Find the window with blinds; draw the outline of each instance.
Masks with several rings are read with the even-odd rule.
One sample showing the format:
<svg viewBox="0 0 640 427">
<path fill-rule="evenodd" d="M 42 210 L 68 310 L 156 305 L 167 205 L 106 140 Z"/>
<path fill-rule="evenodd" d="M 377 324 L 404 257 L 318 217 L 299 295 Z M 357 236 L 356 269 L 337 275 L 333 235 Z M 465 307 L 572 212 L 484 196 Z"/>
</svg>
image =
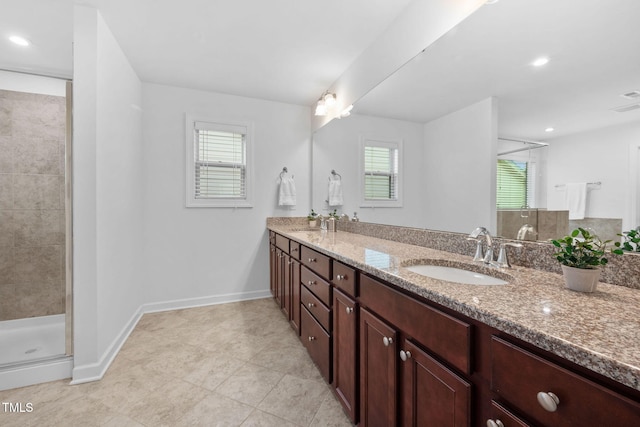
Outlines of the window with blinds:
<svg viewBox="0 0 640 427">
<path fill-rule="evenodd" d="M 400 168 L 400 143 L 392 142 L 369 140 L 364 140 L 362 149 L 363 167 L 362 173 L 363 185 L 363 206 L 398 206 L 400 202 L 399 180 Z"/>
<path fill-rule="evenodd" d="M 532 206 L 531 197 L 533 193 L 530 188 L 533 181 L 529 179 L 529 166 L 527 162 L 521 161 L 499 159 L 497 165 L 497 185 L 496 200 L 498 209 L 519 209 L 525 206 Z"/>
<path fill-rule="evenodd" d="M 249 170 L 248 166 L 250 133 L 250 126 L 239 124 L 222 123 L 189 119 L 187 125 L 189 132 L 187 141 L 188 155 L 187 175 L 188 188 L 187 207 L 205 206 L 235 207 L 250 206 L 249 195 Z"/>
</svg>

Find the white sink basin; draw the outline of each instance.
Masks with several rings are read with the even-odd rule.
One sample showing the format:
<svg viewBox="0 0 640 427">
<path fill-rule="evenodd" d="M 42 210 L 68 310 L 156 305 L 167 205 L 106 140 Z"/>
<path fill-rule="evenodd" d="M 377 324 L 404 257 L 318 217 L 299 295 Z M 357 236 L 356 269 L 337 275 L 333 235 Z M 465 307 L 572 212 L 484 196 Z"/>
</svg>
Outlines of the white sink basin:
<svg viewBox="0 0 640 427">
<path fill-rule="evenodd" d="M 409 270 L 415 273 L 432 278 L 456 283 L 476 285 L 504 285 L 509 283 L 507 281 L 494 277 L 480 273 L 463 269 L 453 267 L 433 265 L 415 265 L 406 267 Z"/>
</svg>

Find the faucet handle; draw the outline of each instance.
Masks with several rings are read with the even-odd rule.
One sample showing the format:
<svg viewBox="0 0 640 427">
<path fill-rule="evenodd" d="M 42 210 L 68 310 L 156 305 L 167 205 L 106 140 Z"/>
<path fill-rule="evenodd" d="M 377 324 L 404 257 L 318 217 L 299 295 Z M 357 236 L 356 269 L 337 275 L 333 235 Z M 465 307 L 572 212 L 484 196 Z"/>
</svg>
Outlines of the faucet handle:
<svg viewBox="0 0 640 427">
<path fill-rule="evenodd" d="M 520 249 L 523 245 L 519 243 L 514 243 L 504 242 L 500 244 L 500 249 L 496 265 L 500 268 L 511 268 L 508 258 L 507 250 L 507 246 L 515 247 Z"/>
<path fill-rule="evenodd" d="M 474 256 L 473 261 L 483 261 L 484 259 L 484 254 L 482 240 L 478 238 L 468 237 L 467 236 L 467 240 L 476 242 L 476 251 Z"/>
</svg>

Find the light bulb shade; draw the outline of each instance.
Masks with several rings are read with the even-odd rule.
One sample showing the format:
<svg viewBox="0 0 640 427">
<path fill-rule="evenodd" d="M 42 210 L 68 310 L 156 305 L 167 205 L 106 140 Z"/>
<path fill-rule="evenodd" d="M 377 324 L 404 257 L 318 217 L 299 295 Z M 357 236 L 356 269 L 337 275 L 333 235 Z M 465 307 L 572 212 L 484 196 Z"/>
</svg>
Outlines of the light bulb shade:
<svg viewBox="0 0 640 427">
<path fill-rule="evenodd" d="M 315 111 L 315 115 L 318 116 L 325 116 L 327 113 L 327 109 L 324 100 L 320 99 L 321 100 L 318 100 Z"/>
<path fill-rule="evenodd" d="M 330 107 L 334 106 L 336 102 L 336 98 L 335 94 L 327 92 L 324 96 L 324 102 L 326 106 L 330 108 Z"/>
</svg>

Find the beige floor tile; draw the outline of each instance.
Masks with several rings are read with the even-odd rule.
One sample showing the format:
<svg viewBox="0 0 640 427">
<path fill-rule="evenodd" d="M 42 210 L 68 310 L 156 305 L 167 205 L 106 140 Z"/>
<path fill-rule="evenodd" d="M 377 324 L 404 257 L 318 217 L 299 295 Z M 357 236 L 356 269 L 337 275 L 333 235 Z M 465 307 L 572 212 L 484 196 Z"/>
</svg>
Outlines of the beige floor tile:
<svg viewBox="0 0 640 427">
<path fill-rule="evenodd" d="M 251 364 L 247 363 L 235 372 L 215 389 L 216 392 L 223 395 L 246 404 L 254 406 L 259 404 L 284 376 L 282 373 Z"/>
<path fill-rule="evenodd" d="M 32 426 L 55 426 L 76 427 L 101 426 L 110 422 L 118 413 L 100 402 L 94 400 L 89 397 L 82 397 L 66 404 L 63 406 L 58 402 L 48 402 L 40 411 L 37 407 L 33 413 L 35 415 Z"/>
<path fill-rule="evenodd" d="M 270 414 L 266 412 L 255 409 L 249 416 L 241 425 L 243 427 L 299 427 L 299 425 L 292 423 L 274 415 Z"/>
<path fill-rule="evenodd" d="M 136 421 L 149 426 L 172 426 L 185 414 L 195 407 L 209 392 L 199 387 L 195 387 L 191 384 L 180 380 L 174 379 L 139 400 L 126 411 L 126 415 L 132 418 Z"/>
<path fill-rule="evenodd" d="M 286 375 L 256 408 L 285 419 L 291 422 L 306 426 L 310 424 L 327 394 L 330 392 L 328 386 L 322 381 L 300 378 L 290 375 Z"/>
<path fill-rule="evenodd" d="M 184 375 L 182 379 L 195 385 L 200 386 L 208 390 L 214 390 L 224 381 L 228 378 L 247 362 L 238 359 L 229 357 L 224 354 L 212 354 L 211 357 L 207 357 L 203 360 L 189 372 Z"/>
<path fill-rule="evenodd" d="M 301 378 L 322 381 L 322 378 L 317 368 L 300 342 L 292 341 L 289 344 L 276 342 L 271 344 L 265 348 L 251 360 L 251 363 L 287 374 Z"/>
<path fill-rule="evenodd" d="M 334 393 L 328 393 L 318 410 L 309 427 L 350 427 L 353 425 L 345 413 L 341 405 L 333 394 Z"/>
<path fill-rule="evenodd" d="M 197 404 L 194 408 L 190 410 L 173 425 L 177 426 L 205 426 L 209 427 L 220 426 L 240 426 L 254 408 L 216 393 L 211 393 Z"/>
<path fill-rule="evenodd" d="M 125 415 L 117 414 L 111 419 L 102 426 L 107 427 L 145 427 L 144 425 L 139 423 L 131 418 Z"/>
</svg>

